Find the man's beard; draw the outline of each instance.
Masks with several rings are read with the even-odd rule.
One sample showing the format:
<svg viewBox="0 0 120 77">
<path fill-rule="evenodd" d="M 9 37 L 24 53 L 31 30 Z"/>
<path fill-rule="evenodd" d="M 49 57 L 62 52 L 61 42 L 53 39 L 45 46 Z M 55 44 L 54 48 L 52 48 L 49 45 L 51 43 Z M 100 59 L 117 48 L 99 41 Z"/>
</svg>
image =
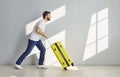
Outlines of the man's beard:
<svg viewBox="0 0 120 77">
<path fill-rule="evenodd" d="M 50 21 L 50 18 L 47 18 L 48 21 Z"/>
</svg>

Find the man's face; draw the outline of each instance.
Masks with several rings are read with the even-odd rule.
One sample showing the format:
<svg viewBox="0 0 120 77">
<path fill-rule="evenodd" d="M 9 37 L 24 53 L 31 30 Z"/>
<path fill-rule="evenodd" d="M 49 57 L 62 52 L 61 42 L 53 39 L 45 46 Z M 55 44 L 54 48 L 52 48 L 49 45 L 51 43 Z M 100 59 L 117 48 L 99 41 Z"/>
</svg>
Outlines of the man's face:
<svg viewBox="0 0 120 77">
<path fill-rule="evenodd" d="M 47 20 L 50 21 L 51 19 L 51 14 L 48 14 L 47 16 Z"/>
</svg>

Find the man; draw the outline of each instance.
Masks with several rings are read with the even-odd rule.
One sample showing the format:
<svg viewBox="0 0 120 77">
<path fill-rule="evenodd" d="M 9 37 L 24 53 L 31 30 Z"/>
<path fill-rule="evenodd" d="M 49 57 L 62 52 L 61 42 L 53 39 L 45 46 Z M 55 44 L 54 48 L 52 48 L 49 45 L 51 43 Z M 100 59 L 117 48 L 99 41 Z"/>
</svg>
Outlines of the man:
<svg viewBox="0 0 120 77">
<path fill-rule="evenodd" d="M 47 34 L 44 33 L 46 23 L 49 21 L 50 21 L 51 17 L 51 13 L 48 11 L 44 11 L 43 14 L 43 19 L 36 24 L 33 30 L 29 39 L 28 40 L 28 45 L 25 51 L 19 58 L 16 62 L 15 67 L 15 68 L 20 69 L 24 69 L 22 68 L 24 67 L 20 66 L 24 59 L 29 55 L 32 50 L 34 46 L 38 46 L 37 47 L 40 51 L 40 56 L 38 66 L 38 68 L 44 68 L 43 61 L 44 63 L 45 52 L 46 50 L 43 44 L 42 45 L 41 37 L 44 36 L 42 37 L 48 38 Z"/>
</svg>

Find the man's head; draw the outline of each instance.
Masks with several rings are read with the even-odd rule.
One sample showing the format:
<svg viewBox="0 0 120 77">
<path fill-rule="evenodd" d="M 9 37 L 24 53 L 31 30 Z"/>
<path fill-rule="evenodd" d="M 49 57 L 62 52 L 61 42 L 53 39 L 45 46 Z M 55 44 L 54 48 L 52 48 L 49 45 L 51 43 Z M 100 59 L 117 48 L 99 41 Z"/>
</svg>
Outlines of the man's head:
<svg viewBox="0 0 120 77">
<path fill-rule="evenodd" d="M 44 11 L 43 14 L 43 19 L 47 19 L 45 20 L 50 21 L 51 17 L 51 12 L 47 11 Z"/>
</svg>

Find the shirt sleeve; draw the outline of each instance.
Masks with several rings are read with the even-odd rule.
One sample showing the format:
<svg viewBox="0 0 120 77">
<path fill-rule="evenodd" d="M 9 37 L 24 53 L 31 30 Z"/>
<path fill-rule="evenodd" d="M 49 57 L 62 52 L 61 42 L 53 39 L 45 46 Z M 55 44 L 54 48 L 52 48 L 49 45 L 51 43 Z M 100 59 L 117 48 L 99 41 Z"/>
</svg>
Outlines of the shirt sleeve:
<svg viewBox="0 0 120 77">
<path fill-rule="evenodd" d="M 43 22 L 41 20 L 38 25 L 38 27 L 42 29 L 43 25 Z"/>
</svg>

